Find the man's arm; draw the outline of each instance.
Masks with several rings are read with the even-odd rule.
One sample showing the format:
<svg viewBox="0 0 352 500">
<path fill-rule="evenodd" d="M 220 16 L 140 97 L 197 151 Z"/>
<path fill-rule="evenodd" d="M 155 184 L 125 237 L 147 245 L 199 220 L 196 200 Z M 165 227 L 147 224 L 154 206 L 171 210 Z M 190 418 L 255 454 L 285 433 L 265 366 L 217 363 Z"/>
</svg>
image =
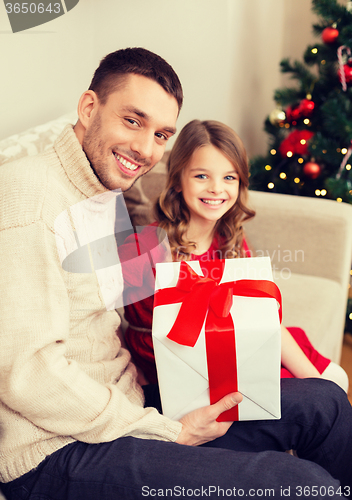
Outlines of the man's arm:
<svg viewBox="0 0 352 500">
<path fill-rule="evenodd" d="M 57 435 L 70 436 L 85 442 L 104 442 L 126 435 L 175 441 L 182 425 L 159 415 L 155 409 L 142 408 L 142 399 L 135 387 L 135 367 L 129 363 L 129 355 L 126 350 L 117 348 L 117 356 L 108 351 L 104 359 L 94 361 L 93 344 L 97 343 L 103 347 L 106 328 L 110 328 L 116 346 L 119 342 L 114 332 L 119 325 L 118 315 L 114 311 L 106 312 L 102 300 L 100 313 L 92 316 L 88 330 L 79 334 L 84 345 L 77 343 L 77 352 L 70 356 L 67 352 L 68 348 L 74 349 L 75 339 L 70 338 L 69 300 L 61 266 L 58 259 L 54 233 L 40 220 L 25 226 L 5 229 L 0 232 L 0 243 L 2 251 L 0 262 L 0 272 L 3 294 L 0 303 L 0 325 L 1 339 L 0 362 L 0 396 L 3 403 L 39 428 Z M 79 322 L 79 317 L 93 300 L 89 286 L 95 275 L 88 275 L 85 283 L 87 294 L 82 302 L 76 304 L 77 312 L 75 321 Z M 89 375 L 89 370 L 104 373 L 104 364 L 114 377 L 110 383 L 101 382 Z"/>
</svg>

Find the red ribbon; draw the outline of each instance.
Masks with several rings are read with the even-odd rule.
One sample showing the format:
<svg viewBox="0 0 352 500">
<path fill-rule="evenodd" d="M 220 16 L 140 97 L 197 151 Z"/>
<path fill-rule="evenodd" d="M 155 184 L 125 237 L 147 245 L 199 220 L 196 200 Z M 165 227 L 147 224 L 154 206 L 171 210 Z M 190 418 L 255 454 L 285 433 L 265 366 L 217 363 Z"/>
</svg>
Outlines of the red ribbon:
<svg viewBox="0 0 352 500">
<path fill-rule="evenodd" d="M 266 280 L 239 280 L 220 284 L 226 260 L 215 260 L 217 261 L 200 262 L 204 277 L 198 275 L 186 262 L 182 261 L 180 267 L 179 278 L 175 288 L 158 289 L 154 298 L 154 307 L 181 302 L 181 308 L 167 338 L 179 344 L 192 347 L 196 344 L 205 320 L 205 334 L 208 370 L 210 403 L 212 404 L 220 400 L 225 395 L 238 390 L 237 377 L 237 367 L 234 324 L 230 312 L 232 305 L 233 295 L 249 297 L 260 297 L 275 298 L 279 305 L 280 323 L 282 318 L 281 303 L 281 293 L 274 282 Z M 218 417 L 217 421 L 238 421 L 238 406 L 224 412 Z"/>
</svg>

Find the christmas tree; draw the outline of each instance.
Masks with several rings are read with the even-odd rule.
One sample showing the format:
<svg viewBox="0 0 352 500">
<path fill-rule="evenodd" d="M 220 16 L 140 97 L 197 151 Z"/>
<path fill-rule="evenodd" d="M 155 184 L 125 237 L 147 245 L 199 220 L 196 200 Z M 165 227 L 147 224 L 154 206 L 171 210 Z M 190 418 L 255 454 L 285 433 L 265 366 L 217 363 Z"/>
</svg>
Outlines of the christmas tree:
<svg viewBox="0 0 352 500">
<path fill-rule="evenodd" d="M 302 61 L 281 60 L 281 73 L 287 74 L 296 82 L 292 87 L 275 90 L 274 97 L 276 107 L 265 120 L 264 128 L 269 136 L 268 154 L 251 159 L 250 189 L 314 197 L 323 197 L 352 204 L 352 0 L 348 1 L 347 5 L 342 5 L 336 0 L 312 0 L 312 11 L 318 15 L 319 22 L 312 27 L 318 40 L 316 44 L 307 46 Z M 352 333 L 352 299 L 350 299 L 346 319 L 346 330 Z"/>
</svg>

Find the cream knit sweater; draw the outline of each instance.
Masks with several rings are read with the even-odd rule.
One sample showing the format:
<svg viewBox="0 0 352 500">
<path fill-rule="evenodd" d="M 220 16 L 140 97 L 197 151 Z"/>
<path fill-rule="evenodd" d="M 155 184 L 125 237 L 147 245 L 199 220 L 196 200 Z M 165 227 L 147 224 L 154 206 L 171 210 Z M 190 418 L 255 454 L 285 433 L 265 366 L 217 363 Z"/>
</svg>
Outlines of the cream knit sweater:
<svg viewBox="0 0 352 500">
<path fill-rule="evenodd" d="M 122 436 L 175 441 L 181 429 L 181 424 L 160 416 L 154 408 L 143 409 L 143 396 L 141 388 L 136 382 L 136 371 L 128 352 L 122 348 L 116 332 L 120 324 L 120 318 L 114 310 L 107 312 L 96 275 L 72 273 L 63 270 L 59 260 L 54 231 L 54 221 L 58 215 L 72 205 L 106 191 L 93 172 L 71 126 L 67 126 L 52 148 L 42 155 L 6 164 L 0 168 L 0 290 L 0 482 L 7 482 L 19 477 L 38 465 L 48 455 L 76 440 L 91 443 L 110 441 Z"/>
</svg>

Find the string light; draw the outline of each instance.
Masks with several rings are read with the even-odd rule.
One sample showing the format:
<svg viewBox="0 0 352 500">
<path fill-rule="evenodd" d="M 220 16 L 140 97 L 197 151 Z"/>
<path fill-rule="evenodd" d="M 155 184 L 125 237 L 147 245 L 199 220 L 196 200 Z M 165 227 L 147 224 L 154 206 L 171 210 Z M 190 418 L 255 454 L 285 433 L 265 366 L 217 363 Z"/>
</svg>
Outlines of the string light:
<svg viewBox="0 0 352 500">
<path fill-rule="evenodd" d="M 318 196 L 322 195 L 321 194 L 321 191 L 318 189 L 315 190 L 315 195 Z"/>
<path fill-rule="evenodd" d="M 327 150 L 323 149 L 325 150 L 322 150 L 322 153 L 325 154 L 327 153 Z"/>
<path fill-rule="evenodd" d="M 285 128 L 290 128 L 290 124 L 288 123 L 286 123 L 285 126 Z"/>
<path fill-rule="evenodd" d="M 322 189 L 321 192 L 321 196 L 325 196 L 327 194 L 327 190 L 326 189 Z"/>
<path fill-rule="evenodd" d="M 324 65 L 326 64 L 326 60 L 321 60 L 321 64 Z"/>
<path fill-rule="evenodd" d="M 269 165 L 266 165 L 265 168 L 265 170 L 269 171 L 273 168 Z"/>
<path fill-rule="evenodd" d="M 279 174 L 279 177 L 282 179 L 286 179 L 287 177 L 286 173 L 282 172 Z"/>
<path fill-rule="evenodd" d="M 342 149 L 338 148 L 335 150 L 339 153 L 342 151 L 340 150 Z"/>
<path fill-rule="evenodd" d="M 317 54 L 318 50 L 315 46 L 314 48 L 311 49 L 311 51 L 313 54 Z"/>
<path fill-rule="evenodd" d="M 298 163 L 302 164 L 304 161 L 304 159 L 302 158 L 298 158 L 297 162 L 298 160 Z"/>
<path fill-rule="evenodd" d="M 300 144 L 305 145 L 307 141 L 305 139 L 301 139 L 300 142 Z"/>
<path fill-rule="evenodd" d="M 300 183 L 300 178 L 296 177 L 295 179 L 294 177 L 294 181 L 296 184 Z"/>
<path fill-rule="evenodd" d="M 305 125 L 309 125 L 310 124 L 310 120 L 307 118 L 306 117 L 303 121 L 303 122 Z"/>
<path fill-rule="evenodd" d="M 270 189 L 273 189 L 274 187 L 274 183 L 270 182 L 268 185 L 269 190 Z"/>
<path fill-rule="evenodd" d="M 349 170 L 347 171 L 351 170 L 352 166 L 351 168 L 351 164 L 347 164 L 345 168 L 347 169 L 345 170 Z"/>
<path fill-rule="evenodd" d="M 288 151 L 287 153 L 287 157 L 289 157 L 289 158 L 293 156 L 293 152 L 292 151 Z"/>
<path fill-rule="evenodd" d="M 346 148 L 342 148 L 341 151 L 341 153 L 345 155 L 347 153 L 348 149 Z"/>
<path fill-rule="evenodd" d="M 342 198 L 338 197 L 336 201 L 340 203 L 342 202 Z"/>
<path fill-rule="evenodd" d="M 270 152 L 273 156 L 274 155 L 278 152 L 274 149 L 271 149 Z"/>
</svg>

